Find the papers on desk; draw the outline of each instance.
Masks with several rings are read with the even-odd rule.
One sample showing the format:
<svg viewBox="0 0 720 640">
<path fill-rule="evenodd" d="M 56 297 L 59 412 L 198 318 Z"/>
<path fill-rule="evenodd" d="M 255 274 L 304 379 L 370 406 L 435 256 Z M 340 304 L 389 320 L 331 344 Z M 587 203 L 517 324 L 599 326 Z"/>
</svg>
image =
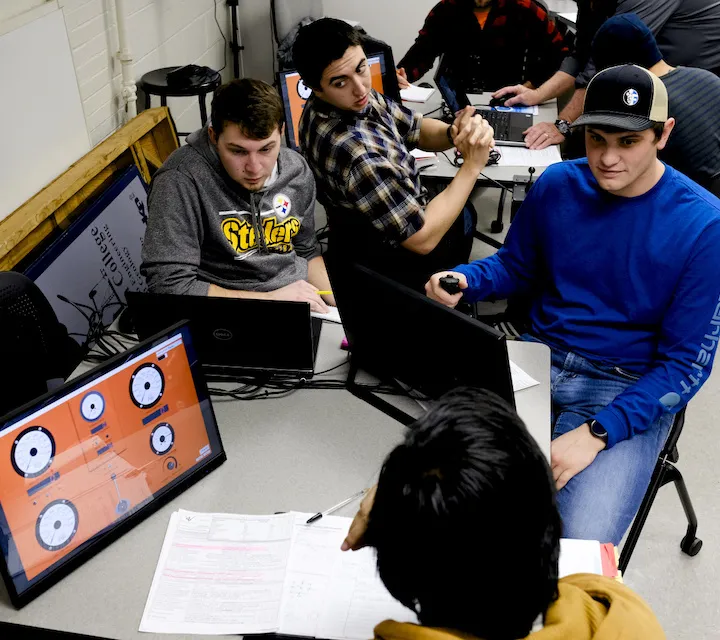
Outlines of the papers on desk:
<svg viewBox="0 0 720 640">
<path fill-rule="evenodd" d="M 512 361 L 510 361 L 510 368 L 513 390 L 515 392 L 541 384 L 533 378 Z"/>
<path fill-rule="evenodd" d="M 310 316 L 314 317 L 319 318 L 323 320 L 340 324 L 342 323 L 337 307 L 329 306 L 329 312 L 324 314 L 317 312 L 312 311 Z"/>
<path fill-rule="evenodd" d="M 577 11 L 572 12 L 561 12 L 556 15 L 561 18 L 567 22 L 575 25 L 577 21 Z"/>
<path fill-rule="evenodd" d="M 415 159 L 416 166 L 422 171 L 435 166 L 439 161 L 436 153 L 421 150 L 416 148 L 411 151 L 410 153 Z"/>
<path fill-rule="evenodd" d="M 421 103 L 426 102 L 430 96 L 434 93 L 435 89 L 433 88 L 425 88 L 410 84 L 409 88 L 400 90 L 400 95 L 403 101 Z"/>
<path fill-rule="evenodd" d="M 339 549 L 351 522 L 350 518 L 326 516 L 311 525 L 304 524 L 311 514 L 291 513 L 269 516 L 194 513 L 182 510 L 172 514 L 140 626 L 143 632 L 190 634 L 243 634 L 273 632 L 322 638 L 364 640 L 372 637 L 374 625 L 388 618 L 416 623 L 415 615 L 393 599 L 377 576 L 374 551 L 368 549 L 344 554 Z"/>
<path fill-rule="evenodd" d="M 501 154 L 498 164 L 498 166 L 503 166 L 544 167 L 562 161 L 559 148 L 556 144 L 541 150 L 531 150 L 524 147 L 501 146 L 497 147 Z"/>
</svg>

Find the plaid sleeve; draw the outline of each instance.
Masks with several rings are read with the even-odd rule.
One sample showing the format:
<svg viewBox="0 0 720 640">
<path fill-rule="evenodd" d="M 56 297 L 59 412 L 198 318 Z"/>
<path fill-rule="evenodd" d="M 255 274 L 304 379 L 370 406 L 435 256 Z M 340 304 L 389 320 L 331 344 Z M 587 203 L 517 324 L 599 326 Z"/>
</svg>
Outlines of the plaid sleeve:
<svg viewBox="0 0 720 640">
<path fill-rule="evenodd" d="M 396 170 L 387 158 L 377 153 L 367 153 L 355 161 L 348 172 L 346 185 L 349 198 L 353 203 L 355 209 L 369 218 L 374 228 L 381 233 L 391 246 L 397 246 L 421 229 L 424 223 L 424 208 L 418 200 L 414 189 L 399 178 Z"/>
<path fill-rule="evenodd" d="M 417 147 L 419 143 L 421 125 L 423 117 L 421 113 L 409 109 L 403 105 L 398 103 L 393 100 L 383 96 L 385 102 L 390 116 L 395 123 L 399 133 L 408 149 L 411 150 Z"/>
</svg>

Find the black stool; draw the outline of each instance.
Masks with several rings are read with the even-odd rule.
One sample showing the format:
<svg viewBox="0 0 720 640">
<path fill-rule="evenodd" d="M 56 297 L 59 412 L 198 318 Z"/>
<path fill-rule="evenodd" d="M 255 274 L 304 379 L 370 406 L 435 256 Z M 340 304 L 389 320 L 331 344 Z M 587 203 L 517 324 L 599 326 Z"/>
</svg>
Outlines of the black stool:
<svg viewBox="0 0 720 640">
<path fill-rule="evenodd" d="M 145 108 L 149 109 L 151 105 L 151 95 L 155 94 L 161 96 L 161 106 L 167 106 L 167 97 L 183 97 L 198 96 L 202 127 L 207 122 L 207 112 L 205 99 L 207 94 L 216 90 L 221 84 L 221 75 L 217 71 L 202 77 L 195 76 L 190 78 L 186 84 L 175 84 L 168 86 L 166 74 L 180 68 L 176 66 L 153 70 L 143 75 L 140 81 L 140 86 L 145 94 Z M 178 136 L 185 136 L 189 133 L 182 133 L 178 132 Z"/>
</svg>

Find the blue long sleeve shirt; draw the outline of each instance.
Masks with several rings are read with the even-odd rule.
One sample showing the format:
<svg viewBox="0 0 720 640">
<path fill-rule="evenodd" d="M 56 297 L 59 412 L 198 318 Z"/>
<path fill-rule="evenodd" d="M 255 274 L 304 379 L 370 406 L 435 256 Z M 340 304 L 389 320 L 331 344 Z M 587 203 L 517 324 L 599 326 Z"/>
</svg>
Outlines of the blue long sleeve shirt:
<svg viewBox="0 0 720 640">
<path fill-rule="evenodd" d="M 648 428 L 665 412 L 678 412 L 694 395 L 709 375 L 720 335 L 720 200 L 666 164 L 661 180 L 645 194 L 630 198 L 615 196 L 599 188 L 585 159 L 553 165 L 537 180 L 511 226 L 504 246 L 492 257 L 456 268 L 469 282 L 464 297 L 470 301 L 492 298 L 503 299 L 526 293 L 532 301 L 530 317 L 533 334 L 552 346 L 579 354 L 599 364 L 621 367 L 641 377 L 594 417 L 609 431 L 608 447 Z"/>
</svg>

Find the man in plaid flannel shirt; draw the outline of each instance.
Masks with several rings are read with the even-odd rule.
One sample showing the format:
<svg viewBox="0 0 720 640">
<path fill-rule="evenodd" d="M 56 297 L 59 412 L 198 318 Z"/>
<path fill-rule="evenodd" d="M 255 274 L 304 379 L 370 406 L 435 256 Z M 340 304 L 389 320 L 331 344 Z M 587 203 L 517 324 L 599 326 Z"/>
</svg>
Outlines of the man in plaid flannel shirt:
<svg viewBox="0 0 720 640">
<path fill-rule="evenodd" d="M 414 43 L 398 64 L 401 85 L 408 81 L 413 83 L 431 69 L 436 58 L 445 53 L 447 63 L 463 77 L 474 79 L 472 84 L 493 91 L 507 85 L 524 83 L 531 88 L 539 86 L 555 73 L 569 52 L 565 39 L 545 9 L 534 0 L 441 0 L 429 13 Z"/>
<path fill-rule="evenodd" d="M 299 128 L 301 146 L 318 183 L 318 197 L 328 211 L 330 229 L 329 254 L 346 262 L 359 262 L 420 291 L 434 267 L 443 268 L 451 264 L 453 256 L 466 262 L 472 242 L 472 228 L 461 215 L 479 174 L 486 165 L 493 140 L 492 128 L 470 108 L 458 114 L 452 126 L 413 112 L 371 89 L 371 78 L 359 31 L 340 20 L 323 18 L 302 28 L 294 45 L 293 58 L 305 84 L 314 90 L 306 104 Z M 448 187 L 431 200 L 420 182 L 418 170 L 409 150 L 417 147 L 428 151 L 442 151 L 455 146 L 462 154 L 464 163 Z"/>
</svg>

